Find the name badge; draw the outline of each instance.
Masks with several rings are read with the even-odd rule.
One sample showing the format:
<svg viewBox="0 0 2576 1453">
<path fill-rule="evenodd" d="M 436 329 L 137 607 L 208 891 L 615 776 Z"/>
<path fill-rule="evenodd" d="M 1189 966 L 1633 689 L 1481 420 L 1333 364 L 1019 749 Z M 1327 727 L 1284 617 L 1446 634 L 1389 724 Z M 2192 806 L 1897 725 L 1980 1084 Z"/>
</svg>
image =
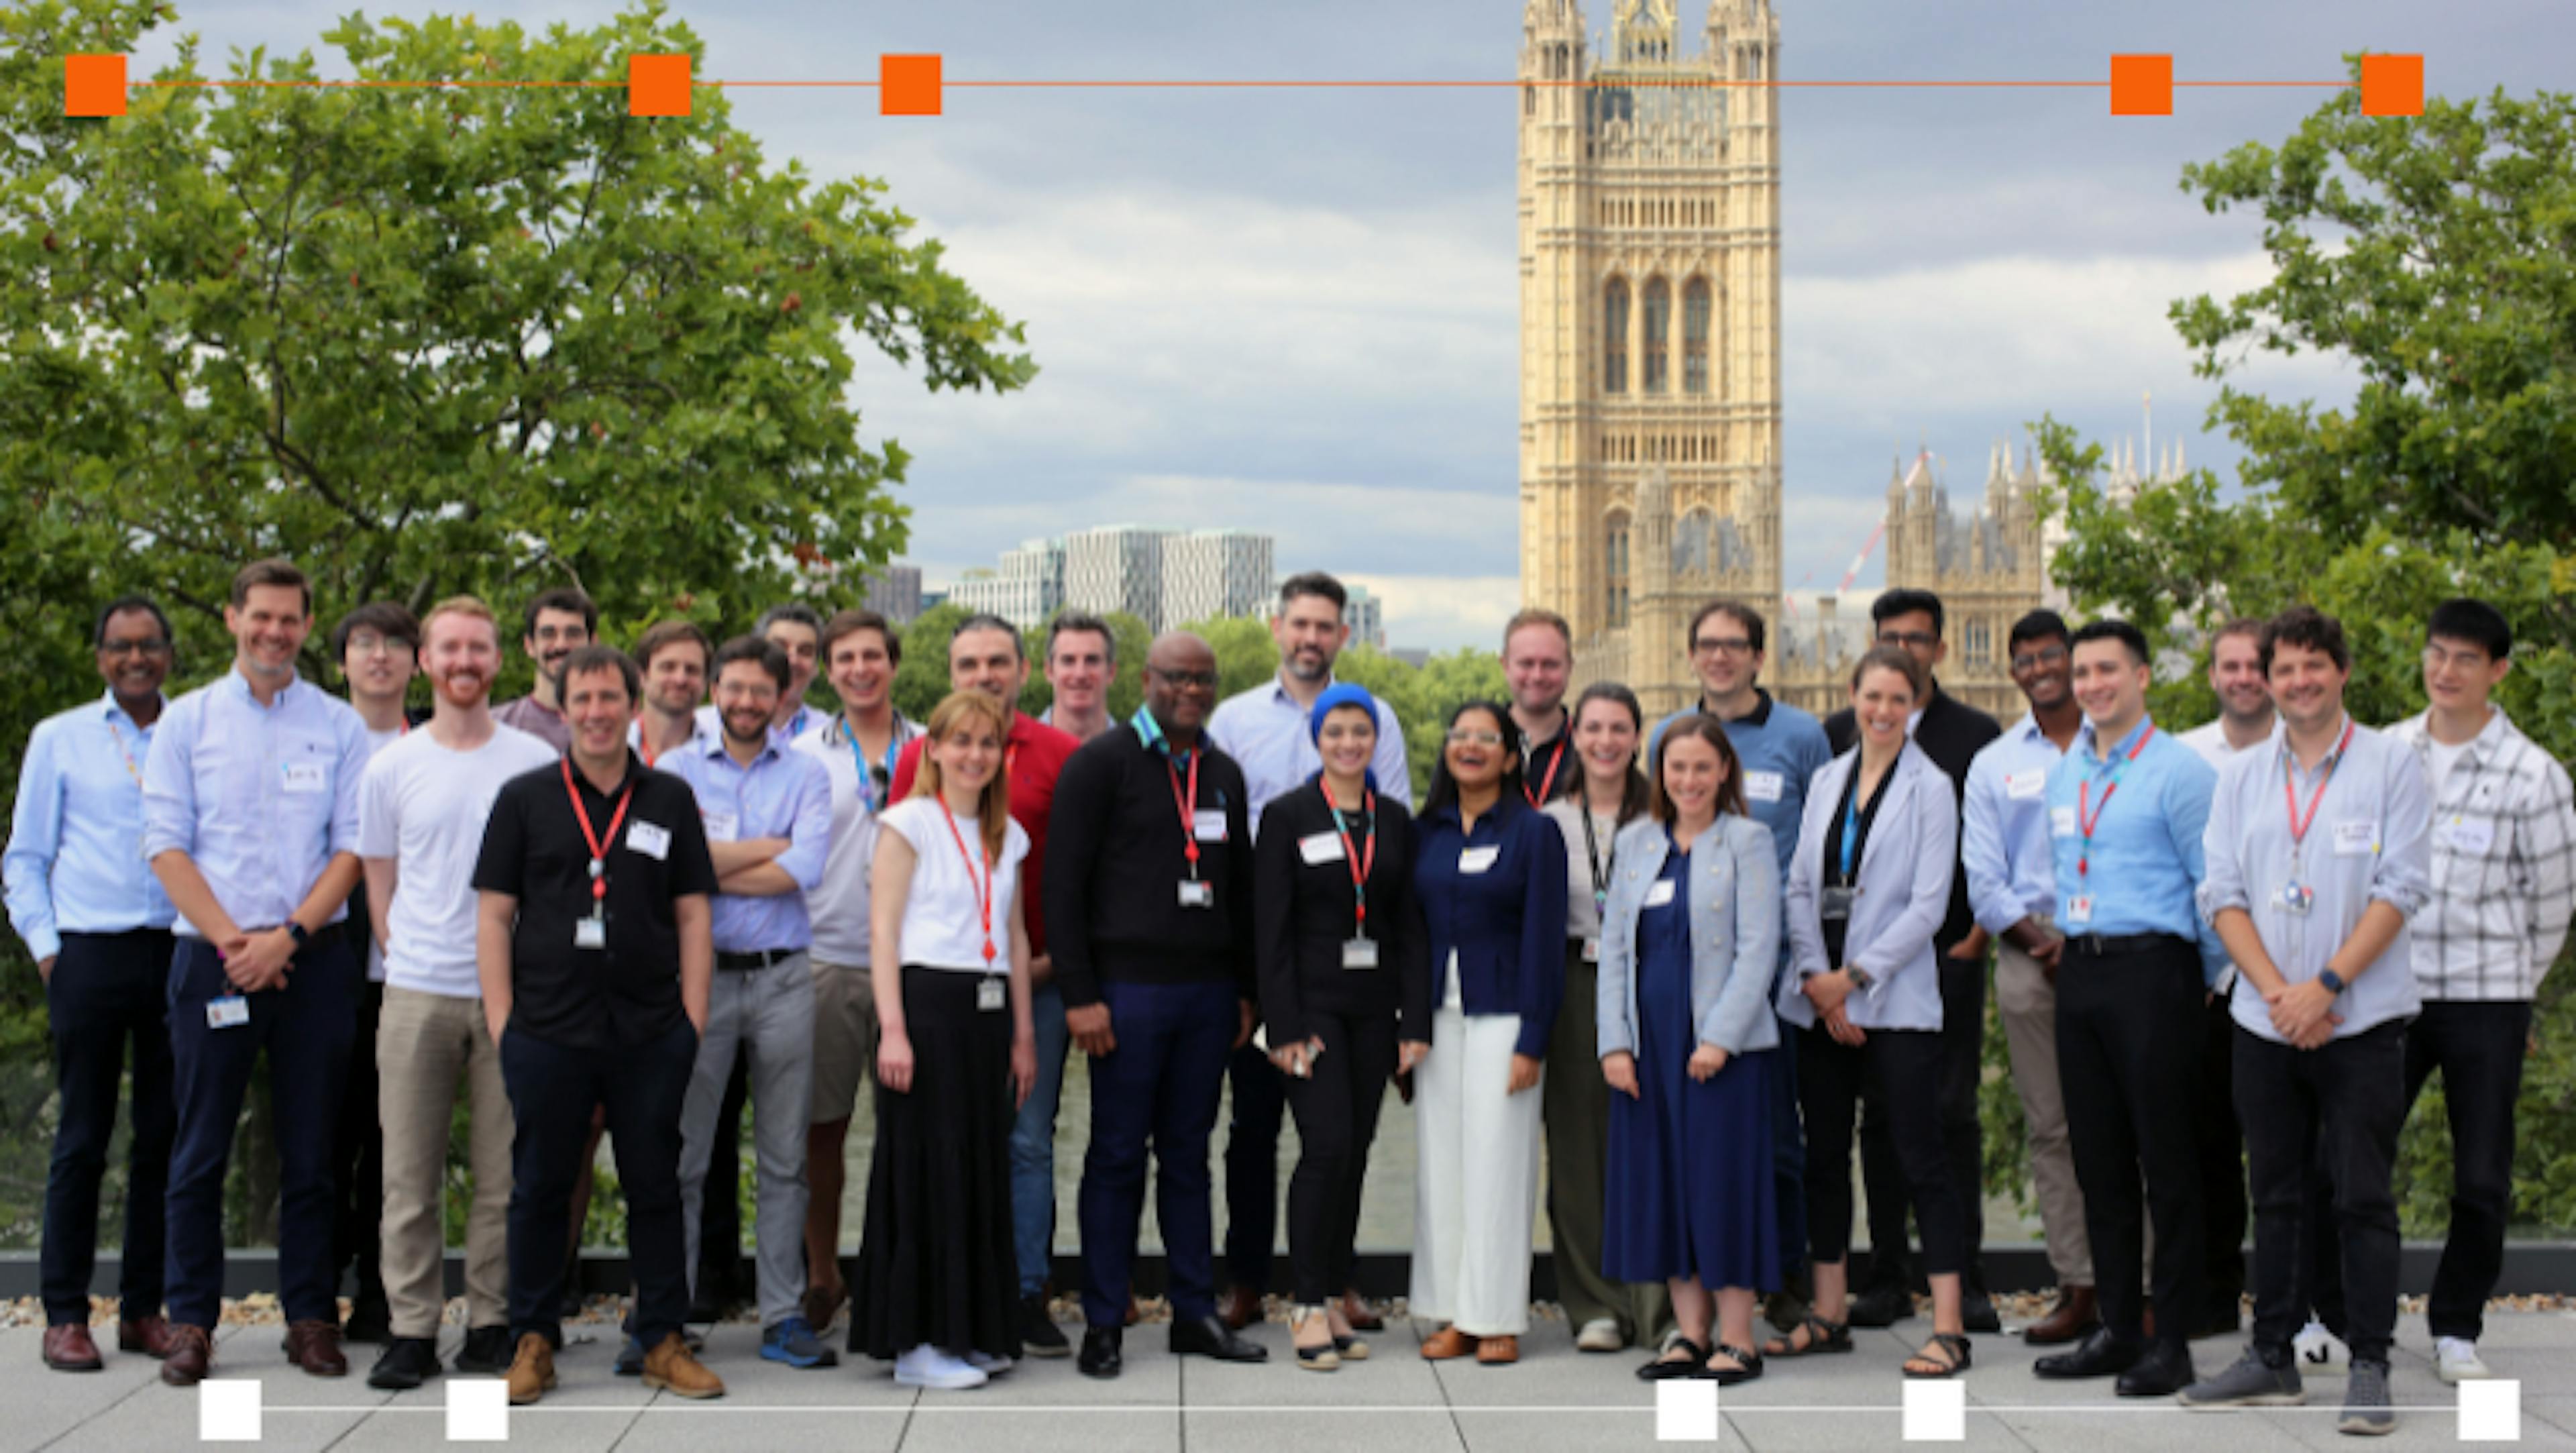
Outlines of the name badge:
<svg viewBox="0 0 2576 1453">
<path fill-rule="evenodd" d="M 1221 843 L 1227 839 L 1226 815 L 1221 809 L 1201 809 L 1194 813 L 1194 834 L 1198 841 Z"/>
<path fill-rule="evenodd" d="M 1743 777 L 1744 793 L 1748 800 L 1764 802 L 1777 802 L 1782 799 L 1784 788 L 1784 775 L 1775 771 L 1748 770 Z"/>
<path fill-rule="evenodd" d="M 2036 800 L 2043 796 L 2047 777 L 2047 768 L 2032 768 L 2027 770 L 2008 774 L 2005 779 L 2006 794 L 2009 800 Z"/>
<path fill-rule="evenodd" d="M 2436 843 L 2462 855 L 2481 856 L 2490 851 L 2494 838 L 2494 824 L 2490 819 L 2463 817 L 2454 818 L 2437 829 L 2434 835 Z"/>
<path fill-rule="evenodd" d="M 327 775 L 323 764 L 316 762 L 293 762 L 282 764 L 283 790 L 290 793 L 305 794 L 319 794 L 328 790 Z"/>
<path fill-rule="evenodd" d="M 1002 975 L 987 974 L 980 979 L 977 986 L 976 1005 L 979 1012 L 991 1012 L 1003 1009 L 1007 1003 L 1006 980 Z"/>
<path fill-rule="evenodd" d="M 1340 835 L 1334 832 L 1323 832 L 1299 838 L 1298 845 L 1302 859 L 1308 866 L 1346 861 Z"/>
<path fill-rule="evenodd" d="M 1583 962 L 1597 964 L 1600 959 L 1600 939 L 1596 936 L 1583 938 L 1581 952 Z"/>
<path fill-rule="evenodd" d="M 2051 807 L 2050 818 L 2052 836 L 2061 837 L 2076 836 L 2078 832 L 2076 809 L 2072 805 Z"/>
<path fill-rule="evenodd" d="M 2335 826 L 2333 852 L 2336 857 L 2369 856 L 2378 850 L 2378 825 L 2374 820 L 2338 821 Z"/>
<path fill-rule="evenodd" d="M 1675 883 L 1669 879 L 1659 879 L 1646 892 L 1643 901 L 1644 907 L 1658 907 L 1670 905 L 1674 898 Z"/>
<path fill-rule="evenodd" d="M 665 861 L 671 840 L 669 831 L 661 826 L 641 821 L 629 823 L 625 836 L 625 844 L 631 851 L 658 861 Z"/>
<path fill-rule="evenodd" d="M 1848 920 L 1857 891 L 1850 887 L 1826 887 L 1819 890 L 1819 911 L 1821 920 L 1836 921 Z"/>
<path fill-rule="evenodd" d="M 1490 871 L 1498 860 L 1500 851 L 1499 846 L 1465 847 L 1461 852 L 1458 867 L 1462 874 L 1476 875 Z"/>
<path fill-rule="evenodd" d="M 1215 899 L 1212 883 L 1200 880 L 1181 880 L 1178 884 L 1178 903 L 1181 908 L 1205 909 L 1214 907 Z"/>
<path fill-rule="evenodd" d="M 2070 896 L 2067 903 L 2066 922 L 2072 926 L 2090 925 L 2093 915 L 2093 899 L 2090 894 Z"/>
<path fill-rule="evenodd" d="M 205 1005 L 208 1028 L 216 1030 L 239 1027 L 250 1022 L 250 1008 L 246 998 L 237 994 L 211 1000 Z"/>
<path fill-rule="evenodd" d="M 1342 943 L 1342 967 L 1347 970 L 1372 970 L 1379 966 L 1379 946 L 1375 940 L 1364 938 L 1355 938 Z"/>
<path fill-rule="evenodd" d="M 739 828 L 737 815 L 733 812 L 708 809 L 702 809 L 702 820 L 705 834 L 710 842 L 736 842 Z"/>
<path fill-rule="evenodd" d="M 576 948 L 593 950 L 606 948 L 605 920 L 594 916 L 584 916 L 575 920 L 574 944 Z"/>
</svg>

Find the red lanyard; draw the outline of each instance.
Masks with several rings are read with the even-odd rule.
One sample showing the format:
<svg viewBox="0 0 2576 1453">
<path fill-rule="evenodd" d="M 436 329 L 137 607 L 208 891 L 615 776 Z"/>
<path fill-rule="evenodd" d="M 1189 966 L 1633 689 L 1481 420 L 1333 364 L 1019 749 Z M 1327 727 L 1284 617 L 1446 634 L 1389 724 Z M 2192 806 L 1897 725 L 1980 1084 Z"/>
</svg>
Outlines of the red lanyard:
<svg viewBox="0 0 2576 1453">
<path fill-rule="evenodd" d="M 1204 752 L 1203 748 L 1190 754 L 1187 794 L 1184 798 L 1180 771 L 1167 760 L 1167 770 L 1170 774 L 1173 793 L 1184 833 L 1185 857 L 1189 864 L 1191 877 L 1195 881 L 1200 854 L 1195 825 L 1199 761 Z"/>
<path fill-rule="evenodd" d="M 591 895 L 595 901 L 604 900 L 606 889 L 604 872 L 606 845 L 616 840 L 631 801 L 634 785 L 631 774 L 622 790 L 604 838 L 593 831 L 591 821 L 574 781 L 569 755 L 560 760 L 567 791 L 591 854 L 589 865 Z"/>
<path fill-rule="evenodd" d="M 967 870 L 970 886 L 977 888 L 977 901 L 983 932 L 982 955 L 988 967 L 997 956 L 992 934 L 993 868 L 988 854 L 984 861 L 982 879 L 979 886 L 976 877 L 976 859 L 968 854 L 963 837 L 956 825 L 955 816 L 942 801 L 938 809 L 949 830 Z"/>
<path fill-rule="evenodd" d="M 143 777 L 131 752 L 125 745 L 120 731 L 114 721 L 110 720 L 106 724 L 113 740 L 118 749 L 126 770 L 139 789 L 143 784 Z"/>
<path fill-rule="evenodd" d="M 1542 807 L 1552 799 L 1553 783 L 1569 750 L 1567 732 L 1561 731 L 1554 744 L 1556 750 L 1536 795 L 1532 795 L 1525 776 L 1522 786 L 1525 798 L 1532 807 Z"/>
<path fill-rule="evenodd" d="M 2333 751 L 2326 760 L 2316 788 L 2303 816 L 2298 804 L 2292 767 L 2285 761 L 2285 796 L 2294 851 L 2303 846 L 2304 837 L 2314 821 L 2334 771 L 2353 736 L 2356 723 L 2348 717 L 2346 727 Z M 2283 749 L 2286 757 L 2288 750 L 2285 738 Z"/>
<path fill-rule="evenodd" d="M 2084 846 L 2079 851 L 2079 876 L 2089 876 L 2089 846 L 2096 827 L 2120 783 L 2120 772 L 2116 770 L 2108 785 L 2101 804 L 2096 808 L 2089 805 L 2090 776 L 2079 786 L 2078 820 Z M 2155 734 L 2155 726 L 2150 722 L 2124 759 L 2122 765 L 2134 761 Z"/>
<path fill-rule="evenodd" d="M 1326 801 L 1345 852 L 1345 862 L 1350 867 L 1355 890 L 1357 927 L 1354 937 L 1365 937 L 1366 904 L 1365 897 L 1367 880 L 1373 871 L 1375 852 L 1379 837 L 1374 820 L 1374 797 L 1363 788 L 1363 812 L 1371 818 L 1369 838 L 1364 857 L 1355 845 L 1338 806 L 1332 803 L 1329 789 L 1325 789 Z"/>
</svg>

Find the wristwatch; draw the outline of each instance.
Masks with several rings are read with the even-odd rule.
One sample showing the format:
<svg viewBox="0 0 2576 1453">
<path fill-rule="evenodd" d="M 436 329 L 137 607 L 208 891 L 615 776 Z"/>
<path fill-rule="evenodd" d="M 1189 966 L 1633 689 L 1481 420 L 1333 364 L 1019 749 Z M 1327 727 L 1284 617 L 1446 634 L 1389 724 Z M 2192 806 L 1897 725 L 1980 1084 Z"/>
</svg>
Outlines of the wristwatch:
<svg viewBox="0 0 2576 1453">
<path fill-rule="evenodd" d="M 306 945 L 310 936 L 308 932 L 299 922 L 289 917 L 284 926 L 295 946 L 299 949 Z"/>
<path fill-rule="evenodd" d="M 1857 966 L 1846 966 L 1844 971 L 1858 989 L 1867 990 L 1873 987 L 1874 979 L 1866 970 Z"/>
<path fill-rule="evenodd" d="M 2333 994 L 2340 995 L 2347 987 L 2347 981 L 2333 969 L 2327 968 L 2320 973 L 2318 981 L 2326 986 Z"/>
</svg>

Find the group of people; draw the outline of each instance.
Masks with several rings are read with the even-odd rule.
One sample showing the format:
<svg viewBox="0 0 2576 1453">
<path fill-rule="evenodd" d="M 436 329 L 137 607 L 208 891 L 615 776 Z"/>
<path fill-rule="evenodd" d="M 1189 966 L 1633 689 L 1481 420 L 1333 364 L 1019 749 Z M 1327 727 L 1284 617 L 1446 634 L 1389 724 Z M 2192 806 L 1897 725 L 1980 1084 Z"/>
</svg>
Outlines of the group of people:
<svg viewBox="0 0 2576 1453">
<path fill-rule="evenodd" d="M 1045 637 L 1046 717 L 1016 710 L 1032 663 L 1008 621 L 969 617 L 949 640 L 950 694 L 919 724 L 891 705 L 902 639 L 881 616 L 783 605 L 723 645 L 674 621 L 615 651 L 578 591 L 548 591 L 524 612 L 536 690 L 493 707 L 503 629 L 479 600 L 359 607 L 332 634 L 347 702 L 298 677 L 311 588 L 289 562 L 264 560 L 233 582 L 233 669 L 172 701 L 170 625 L 148 599 L 111 601 L 94 634 L 107 697 L 46 721 L 29 744 L 5 866 L 9 913 L 45 975 L 63 1104 L 45 1216 L 46 1362 L 98 1368 L 87 1317 L 102 1175 L 130 1040 L 134 1123 L 118 1340 L 182 1386 L 207 1376 L 223 1262 L 222 1183 L 254 1061 L 265 1053 L 281 1152 L 280 1273 L 288 1357 L 315 1375 L 344 1375 L 343 1333 L 384 1339 L 370 1382 L 407 1389 L 440 1372 L 445 1169 L 460 1088 L 472 1120 L 463 1370 L 503 1374 L 521 1404 L 550 1389 L 591 1168 L 604 1132 L 624 1195 L 634 1296 L 619 1370 L 686 1397 L 722 1394 L 690 1333 L 744 1107 L 752 1115 L 760 1356 L 800 1369 L 834 1365 L 829 1326 L 908 1385 L 962 1389 L 1073 1346 L 1049 1314 L 1057 1111 L 1069 1052 L 1088 1056 L 1091 1125 L 1078 1198 L 1082 1373 L 1119 1374 L 1150 1155 L 1177 1353 L 1259 1362 L 1284 1118 L 1299 1132 L 1287 1217 L 1295 1364 L 1323 1372 L 1369 1355 L 1352 1258 L 1367 1163 L 1390 1082 L 1418 1117 L 1411 1303 L 1428 1357 L 1512 1363 L 1526 1329 L 1542 1155 L 1558 1292 L 1585 1352 L 1654 1345 L 1638 1376 L 1742 1382 L 1910 1316 L 1919 1272 L 1933 1323 L 1905 1376 L 1955 1377 L 1999 1321 L 1982 1277 L 1978 1090 L 1990 959 L 2059 1299 L 2025 1339 L 2072 1346 L 2035 1369 L 2201 1406 L 2299 1401 L 2302 1336 L 2347 1346 L 2346 1432 L 2385 1432 L 2396 1285 L 2395 1139 L 2417 1091 L 2439 1070 L 2457 1152 L 2452 1225 L 2430 1312 L 2444 1379 L 2483 1375 L 2474 1342 L 2501 1260 L 2520 1060 L 2538 980 L 2567 937 L 2576 841 L 2568 777 L 2488 700 L 2510 666 L 2511 629 L 2491 606 L 2454 600 L 2427 622 L 2424 714 L 2381 732 L 2344 713 L 2350 654 L 2338 624 L 2306 606 L 2219 631 L 2208 666 L 2223 716 L 2184 734 L 2147 718 L 2148 643 L 2128 622 L 2023 618 L 2006 649 L 2030 712 L 2009 729 L 1940 691 L 1944 610 L 1926 591 L 1883 592 L 1845 710 L 1822 722 L 1762 690 L 1763 616 L 1717 601 L 1688 630 L 1700 701 L 1653 724 L 1626 686 L 1576 680 L 1567 624 L 1533 609 L 1505 628 L 1506 699 L 1453 710 L 1417 810 L 1400 721 L 1336 670 L 1346 592 L 1321 573 L 1282 584 L 1276 678 L 1220 703 L 1214 652 L 1186 631 L 1153 641 L 1132 718 L 1107 713 L 1118 648 L 1104 621 L 1063 613 Z M 840 1257 L 843 1148 L 859 1091 L 873 1081 L 875 1137 L 853 1277 Z M 2236 1328 L 2246 1289 L 2256 1318 L 2244 1358 L 2201 1380 L 2187 1341 Z M 1228 1103 L 1226 1291 L 1220 1299 L 1209 1142 Z M 1870 1209 L 1868 1275 L 1849 1272 L 1855 1142 Z M 336 1288 L 355 1263 L 361 1295 L 344 1327 Z M 417 720 L 402 705 L 417 670 L 435 705 Z M 805 704 L 821 673 L 841 710 Z"/>
</svg>

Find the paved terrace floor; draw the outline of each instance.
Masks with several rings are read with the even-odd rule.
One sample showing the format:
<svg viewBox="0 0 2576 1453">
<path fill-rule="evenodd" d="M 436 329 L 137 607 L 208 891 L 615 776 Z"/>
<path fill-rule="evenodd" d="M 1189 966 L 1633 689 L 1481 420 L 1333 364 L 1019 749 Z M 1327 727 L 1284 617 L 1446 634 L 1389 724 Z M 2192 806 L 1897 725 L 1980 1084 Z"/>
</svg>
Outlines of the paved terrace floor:
<svg viewBox="0 0 2576 1453">
<path fill-rule="evenodd" d="M 1416 1350 L 1429 1325 L 1398 1321 L 1373 1339 L 1374 1357 L 1327 1376 L 1293 1368 L 1284 1324 L 1255 1327 L 1273 1361 L 1242 1367 L 1169 1356 L 1160 1325 L 1129 1330 L 1125 1376 L 1109 1383 L 1081 1378 L 1068 1361 L 1032 1362 L 974 1393 L 917 1393 L 893 1384 L 888 1366 L 865 1361 L 801 1374 L 757 1359 L 755 1327 L 730 1323 L 713 1329 L 707 1358 L 731 1389 L 720 1402 L 687 1403 L 611 1376 L 612 1327 L 577 1324 L 558 1363 L 562 1386 L 535 1408 L 511 1410 L 508 1445 L 536 1450 L 709 1453 L 737 1450 L 1046 1450 L 1159 1453 L 1163 1450 L 1472 1450 L 1489 1453 L 1698 1446 L 1790 1453 L 1905 1448 L 1898 1363 L 1929 1326 L 1919 1317 L 1892 1330 L 1856 1333 L 1856 1354 L 1774 1364 L 1764 1380 L 1724 1392 L 1718 1443 L 1658 1444 L 1655 1391 L 1630 1375 L 1641 1354 L 1580 1355 L 1562 1322 L 1539 1321 L 1514 1368 L 1423 1362 Z M 2010 1336 L 1979 1338 L 1966 1389 L 1965 1443 L 1938 1446 L 2121 1453 L 2451 1448 L 2460 1440 L 2454 1391 L 2433 1378 L 2422 1318 L 2402 1319 L 2394 1382 L 2400 1428 L 2378 1443 L 2340 1436 L 2333 1427 L 2345 1379 L 2339 1372 L 2310 1376 L 2308 1408 L 2211 1413 L 2112 1398 L 2107 1384 L 2042 1383 L 2028 1370 L 2037 1353 Z M 41 1367 L 37 1329 L 0 1330 L 0 1450 L 161 1450 L 198 1444 L 199 1394 L 160 1386 L 149 1359 L 111 1353 L 103 1374 L 59 1375 Z M 317 1381 L 285 1365 L 274 1324 L 223 1328 L 217 1375 L 259 1383 L 265 1446 L 284 1449 L 404 1450 L 446 1447 L 445 1377 L 406 1395 L 369 1390 L 361 1376 L 374 1348 L 354 1348 L 350 1378 Z M 2576 1450 L 2576 1312 L 2492 1315 L 2482 1349 L 2499 1377 L 2519 1379 L 2522 1447 Z M 2234 1344 L 2215 1338 L 2194 1347 L 2204 1373 L 2234 1356 Z M 441 1351 L 452 1356 L 462 1333 L 449 1327 Z"/>
</svg>

